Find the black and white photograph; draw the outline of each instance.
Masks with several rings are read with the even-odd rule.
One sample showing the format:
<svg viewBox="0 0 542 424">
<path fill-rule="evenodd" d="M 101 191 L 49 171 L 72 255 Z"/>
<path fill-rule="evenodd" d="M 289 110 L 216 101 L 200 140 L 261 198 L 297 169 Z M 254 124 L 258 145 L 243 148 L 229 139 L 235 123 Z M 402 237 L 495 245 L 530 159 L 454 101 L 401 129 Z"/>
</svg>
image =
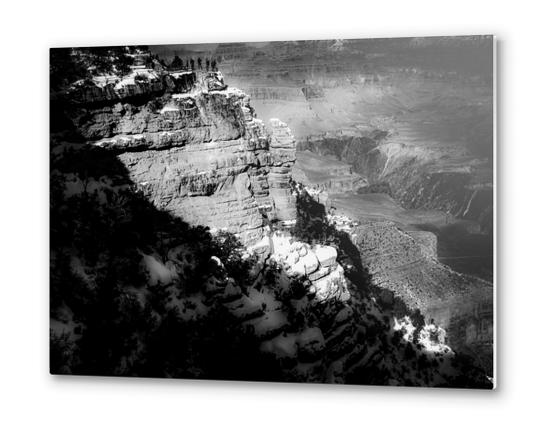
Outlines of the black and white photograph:
<svg viewBox="0 0 542 424">
<path fill-rule="evenodd" d="M 494 121 L 495 41 L 490 35 L 186 44 L 134 45 L 51 48 L 50 56 L 50 373 L 70 375 L 479 389 L 495 388 L 494 189 Z"/>
<path fill-rule="evenodd" d="M 4 39 L 0 72 L 2 139 L 0 175 L 2 199 L 0 327 L 1 423 L 127 423 L 314 424 L 387 423 L 404 424 L 531 423 L 539 417 L 542 339 L 538 334 L 540 319 L 541 172 L 540 111 L 540 6 L 535 2 L 392 0 L 369 2 L 346 0 L 302 2 L 241 0 L 190 2 L 32 0 L 5 4 L 0 32 Z"/>
</svg>

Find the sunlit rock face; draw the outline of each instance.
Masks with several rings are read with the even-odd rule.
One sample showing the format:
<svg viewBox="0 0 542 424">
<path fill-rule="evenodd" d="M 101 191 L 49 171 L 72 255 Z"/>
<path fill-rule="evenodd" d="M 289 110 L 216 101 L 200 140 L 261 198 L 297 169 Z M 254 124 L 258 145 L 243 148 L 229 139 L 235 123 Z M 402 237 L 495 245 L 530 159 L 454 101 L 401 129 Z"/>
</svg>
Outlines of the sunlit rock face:
<svg viewBox="0 0 542 424">
<path fill-rule="evenodd" d="M 142 69 L 132 69 L 128 74 L 123 76 L 115 75 L 102 75 L 96 76 L 91 80 L 80 80 L 75 82 L 70 88 L 67 94 L 74 100 L 83 104 L 89 104 L 102 102 L 115 101 L 142 96 L 157 95 L 165 91 L 174 92 L 179 92 L 186 91 L 193 87 L 196 81 L 196 77 L 195 73 L 189 71 L 175 72 L 165 74 L 152 69 L 144 68 Z"/>
<path fill-rule="evenodd" d="M 347 301 L 351 297 L 344 274 L 343 268 L 337 261 L 337 250 L 331 246 L 317 245 L 313 247 L 306 243 L 301 242 L 288 235 L 274 234 L 267 239 L 270 246 L 271 258 L 284 266 L 288 276 L 307 277 L 311 285 L 311 291 L 318 301 L 328 301 L 332 300 Z"/>
<path fill-rule="evenodd" d="M 163 119 L 176 126 L 185 126 L 195 135 L 181 144 L 171 148 L 162 150 L 149 149 L 142 151 L 123 152 L 118 156 L 126 165 L 133 179 L 158 207 L 167 210 L 191 223 L 225 229 L 241 235 L 246 242 L 259 238 L 263 224 L 260 208 L 274 209 L 265 186 L 267 167 L 270 162 L 268 154 L 269 138 L 261 122 L 254 119 L 250 111 L 244 104 L 245 95 L 237 90 L 229 90 L 197 94 L 173 98 L 173 102 L 162 109 Z M 257 192 L 253 191 L 252 180 L 260 183 Z M 183 115 L 188 108 L 188 119 Z"/>
<path fill-rule="evenodd" d="M 275 219 L 286 221 L 295 220 L 296 216 L 295 197 L 292 196 L 291 180 L 292 178 L 292 168 L 296 160 L 296 143 L 295 138 L 286 124 L 277 119 L 270 119 L 271 140 L 269 146 L 271 158 L 268 177 L 269 187 L 269 193 L 275 207 Z"/>
<path fill-rule="evenodd" d="M 164 86 L 169 80 L 181 79 L 188 82 L 177 86 L 170 84 L 171 90 L 140 102 L 140 84 L 131 89 L 132 96 L 113 96 L 107 93 L 118 86 L 96 86 L 94 91 L 102 92 L 101 100 L 115 100 L 107 105 L 90 102 L 87 90 L 76 85 L 73 90 L 73 97 L 88 100 L 86 108 L 76 109 L 70 117 L 82 137 L 97 147 L 114 151 L 126 166 L 133 180 L 155 205 L 184 219 L 191 224 L 227 229 L 237 234 L 248 244 L 258 241 L 263 233 L 264 217 L 274 220 L 295 220 L 295 201 L 290 188 L 291 170 L 295 160 L 295 140 L 286 124 L 274 118 L 268 129 L 256 116 L 245 93 L 237 89 L 227 87 L 220 73 L 212 72 L 198 80 L 192 72 L 165 75 L 158 79 Z M 152 90 L 145 95 L 154 94 Z"/>
</svg>

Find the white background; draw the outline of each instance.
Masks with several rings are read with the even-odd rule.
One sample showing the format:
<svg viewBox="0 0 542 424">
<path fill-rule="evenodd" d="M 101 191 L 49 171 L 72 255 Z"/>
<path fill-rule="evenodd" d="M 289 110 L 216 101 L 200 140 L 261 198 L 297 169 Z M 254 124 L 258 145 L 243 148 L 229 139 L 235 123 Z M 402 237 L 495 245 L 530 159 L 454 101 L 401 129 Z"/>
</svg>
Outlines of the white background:
<svg viewBox="0 0 542 424">
<path fill-rule="evenodd" d="M 540 205 L 542 161 L 541 112 L 541 15 L 534 2 L 416 1 L 313 1 L 304 3 L 291 1 L 184 1 L 96 1 L 80 3 L 73 1 L 4 2 L 1 13 L 0 144 L 1 243 L 0 268 L 0 422 L 75 422 L 79 423 L 116 422 L 288 422 L 297 421 L 336 422 L 429 422 L 531 422 L 540 420 L 542 404 L 540 385 L 542 351 L 538 309 L 541 299 Z M 48 48 L 52 46 L 181 43 L 302 39 L 481 34 L 495 33 L 500 40 L 499 123 L 499 332 L 499 389 L 493 392 L 300 385 L 221 383 L 100 378 L 61 378 L 48 375 Z"/>
</svg>

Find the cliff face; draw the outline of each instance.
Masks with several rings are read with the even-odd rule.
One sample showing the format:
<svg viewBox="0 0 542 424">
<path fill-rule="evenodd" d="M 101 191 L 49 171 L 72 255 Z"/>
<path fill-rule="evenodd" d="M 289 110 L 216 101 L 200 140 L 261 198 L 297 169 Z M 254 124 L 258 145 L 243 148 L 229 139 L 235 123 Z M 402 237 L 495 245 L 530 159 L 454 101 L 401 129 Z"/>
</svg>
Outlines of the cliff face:
<svg viewBox="0 0 542 424">
<path fill-rule="evenodd" d="M 127 81 L 101 86 L 74 85 L 71 93 L 72 97 L 83 104 L 72 112 L 70 118 L 81 137 L 97 147 L 113 151 L 126 166 L 134 183 L 160 208 L 181 217 L 191 224 L 228 229 L 241 237 L 244 242 L 250 244 L 260 239 L 265 217 L 286 221 L 295 219 L 295 200 L 292 196 L 290 186 L 291 168 L 295 160 L 295 140 L 286 125 L 277 120 L 272 120 L 269 130 L 257 119 L 246 95 L 239 90 L 226 87 L 220 75 L 212 74 L 197 81 L 194 72 L 166 74 L 152 84 Z M 154 96 L 141 101 L 142 94 Z M 114 104 L 102 104 L 107 100 L 114 100 Z M 172 92 L 163 92 L 167 86 Z"/>
<path fill-rule="evenodd" d="M 281 264 L 286 273 L 290 277 L 307 278 L 310 282 L 309 292 L 320 302 L 335 301 L 347 302 L 351 297 L 348 287 L 348 283 L 344 275 L 344 269 L 337 261 L 338 252 L 334 247 L 319 244 L 313 247 L 306 243 L 301 242 L 288 235 L 274 234 L 269 240 L 271 251 L 271 258 Z"/>
<path fill-rule="evenodd" d="M 295 141 L 291 132 L 287 125 L 277 119 L 271 119 L 271 141 L 269 145 L 269 149 L 271 157 L 268 180 L 269 182 L 269 193 L 273 201 L 275 208 L 273 215 L 276 220 L 289 221 L 295 220 L 296 216 L 296 212 L 295 199 L 292 195 L 291 182 L 292 172 L 292 168 L 296 160 L 296 154 Z"/>
<path fill-rule="evenodd" d="M 188 71 L 165 73 L 145 68 L 143 69 L 133 69 L 129 74 L 122 76 L 114 75 L 102 75 L 94 77 L 92 80 L 85 79 L 77 81 L 69 87 L 68 94 L 73 100 L 80 104 L 96 104 L 102 102 L 120 101 L 130 99 L 132 99 L 137 96 L 148 96 L 159 95 L 165 91 L 172 92 L 184 92 L 193 87 L 196 81 L 196 77 L 195 73 Z"/>
</svg>

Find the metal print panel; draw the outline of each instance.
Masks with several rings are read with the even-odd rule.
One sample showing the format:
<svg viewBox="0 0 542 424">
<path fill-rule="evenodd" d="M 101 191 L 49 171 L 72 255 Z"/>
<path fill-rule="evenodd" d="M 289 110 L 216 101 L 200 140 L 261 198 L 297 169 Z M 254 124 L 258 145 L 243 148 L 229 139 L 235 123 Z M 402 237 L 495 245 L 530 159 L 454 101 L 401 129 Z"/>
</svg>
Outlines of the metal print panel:
<svg viewBox="0 0 542 424">
<path fill-rule="evenodd" d="M 50 372 L 56 374 L 467 388 L 490 389 L 494 386 L 493 187 L 494 39 L 490 36 L 444 37 L 176 45 L 58 48 L 50 51 L 50 177 L 51 181 Z"/>
</svg>

